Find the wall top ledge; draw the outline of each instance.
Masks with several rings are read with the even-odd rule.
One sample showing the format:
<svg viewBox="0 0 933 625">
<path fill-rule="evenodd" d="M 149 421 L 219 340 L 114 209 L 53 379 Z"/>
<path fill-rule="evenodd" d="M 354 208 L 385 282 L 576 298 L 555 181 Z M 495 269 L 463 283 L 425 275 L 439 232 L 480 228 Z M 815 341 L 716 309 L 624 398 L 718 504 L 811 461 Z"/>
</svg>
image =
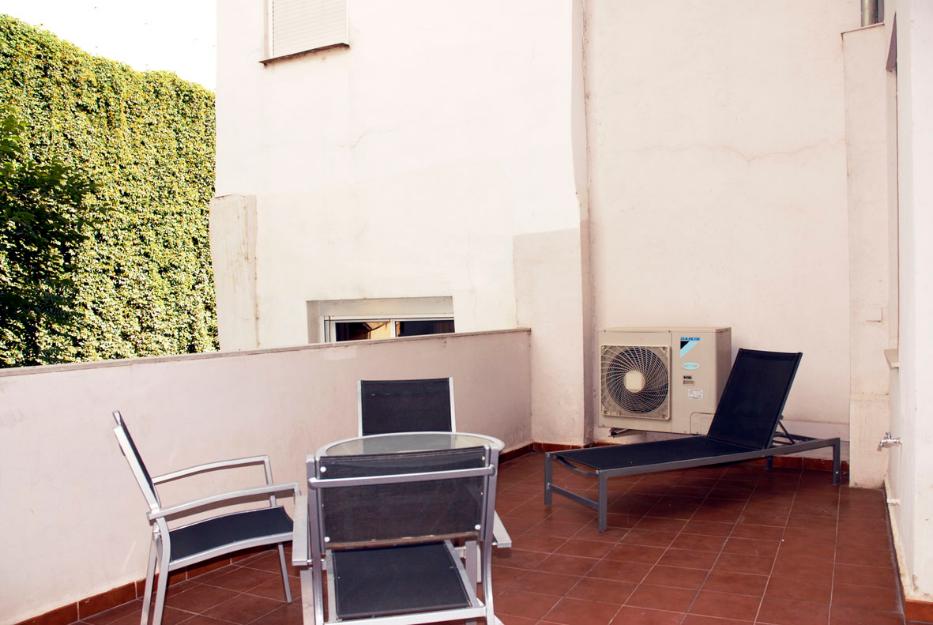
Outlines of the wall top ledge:
<svg viewBox="0 0 933 625">
<path fill-rule="evenodd" d="M 84 370 L 157 364 L 172 362 L 186 362 L 198 360 L 249 357 L 280 353 L 328 349 L 346 349 L 362 344 L 391 344 L 401 342 L 458 340 L 473 337 L 520 333 L 530 334 L 532 329 L 525 327 L 516 328 L 434 335 L 427 335 L 375 340 L 356 341 L 341 343 L 323 343 L 251 350 L 172 355 L 99 361 L 0 369 L 0 379 L 4 378 L 60 372 L 67 372 Z"/>
</svg>

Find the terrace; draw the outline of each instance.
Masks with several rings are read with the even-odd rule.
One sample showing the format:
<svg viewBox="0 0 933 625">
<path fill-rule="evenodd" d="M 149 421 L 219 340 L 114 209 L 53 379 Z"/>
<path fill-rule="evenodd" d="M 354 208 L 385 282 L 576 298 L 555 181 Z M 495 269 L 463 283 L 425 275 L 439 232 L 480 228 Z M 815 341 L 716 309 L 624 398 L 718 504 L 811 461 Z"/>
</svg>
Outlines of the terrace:
<svg viewBox="0 0 933 625">
<path fill-rule="evenodd" d="M 541 503 L 542 454 L 532 453 L 507 462 L 502 468 L 498 507 L 514 535 L 515 547 L 496 556 L 495 574 L 497 610 L 508 625 L 556 624 L 571 625 L 615 625 L 658 624 L 713 625 L 904 624 L 882 495 L 879 491 L 831 487 L 826 473 L 786 468 L 767 473 L 756 463 L 618 480 L 613 486 L 612 528 L 603 535 L 596 532 L 591 513 L 561 500 L 549 512 Z M 165 623 L 196 625 L 301 625 L 300 604 L 283 604 L 275 553 L 253 554 L 171 585 Z M 133 625 L 138 621 L 140 598 L 114 608 L 85 616 L 80 622 L 92 625 Z M 295 572 L 293 592 L 300 593 Z"/>
<path fill-rule="evenodd" d="M 27 524 L 15 521 L 24 511 L 6 505 L 0 515 L 4 527 L 17 527 L 17 539 L 4 547 L 21 574 L 5 581 L 3 604 L 17 606 L 33 625 L 127 625 L 138 622 L 148 536 L 143 501 L 111 434 L 110 410 L 120 408 L 135 431 L 143 454 L 156 472 L 215 458 L 270 453 L 277 481 L 301 481 L 304 455 L 331 440 L 354 435 L 355 428 L 355 381 L 361 377 L 429 375 L 441 370 L 455 377 L 458 427 L 500 437 L 510 451 L 501 471 L 496 507 L 513 536 L 513 549 L 495 553 L 494 572 L 497 612 L 506 625 L 542 623 L 582 625 L 682 623 L 688 625 L 905 624 L 883 492 L 831 486 L 829 473 L 786 463 L 768 473 L 760 462 L 612 480 L 609 531 L 598 534 L 593 511 L 558 497 L 550 510 L 542 502 L 542 454 L 529 451 L 533 439 L 528 330 L 513 330 L 236 353 L 72 365 L 0 373 L 5 399 L 2 475 L 20 478 L 3 482 L 6 501 L 30 501 Z M 300 624 L 300 603 L 283 604 L 273 555 L 262 551 L 178 572 L 170 585 L 165 625 Z M 196 496 L 199 488 L 235 488 L 256 477 L 246 470 L 229 479 L 211 474 L 195 487 L 170 491 L 172 499 Z M 558 470 L 560 483 L 579 489 L 595 488 L 593 483 Z"/>
<path fill-rule="evenodd" d="M 933 146 L 933 4 L 926 0 L 749 3 L 584 1 L 436 2 L 225 0 L 217 4 L 216 116 L 195 126 L 216 129 L 216 159 L 208 141 L 154 125 L 136 100 L 117 99 L 97 113 L 84 105 L 134 91 L 109 88 L 112 71 L 93 58 L 75 75 L 73 97 L 61 98 L 59 85 L 22 108 L 39 113 L 60 106 L 31 145 L 57 145 L 88 130 L 87 146 L 103 145 L 130 108 L 166 145 L 127 130 L 111 165 L 140 187 L 138 199 L 121 177 L 106 194 L 122 212 L 178 217 L 164 201 L 190 171 L 165 168 L 161 154 L 204 156 L 201 191 L 181 195 L 215 200 L 189 208 L 208 220 L 215 300 L 192 315 L 204 343 L 171 340 L 178 350 L 212 346 L 209 315 L 216 311 L 220 353 L 0 370 L 0 625 L 124 625 L 137 622 L 150 538 L 146 506 L 112 435 L 111 410 L 121 410 L 154 474 L 213 460 L 268 453 L 277 481 L 303 483 L 306 454 L 357 432 L 357 380 L 452 376 L 458 430 L 492 435 L 506 443 L 497 507 L 515 542 L 494 556 L 497 610 L 506 625 L 672 623 L 691 625 L 933 623 L 933 393 L 929 322 L 933 315 L 932 263 Z M 783 458 L 771 472 L 757 462 L 612 480 L 608 532 L 596 532 L 594 512 L 562 499 L 544 508 L 541 449 L 590 444 L 631 423 L 599 418 L 600 338 L 610 328 L 680 324 L 733 328 L 730 346 L 806 354 L 784 415 L 791 431 L 816 438 L 841 437 L 849 446 L 849 485 L 833 487 L 821 463 Z M 270 554 L 255 552 L 173 573 L 165 625 L 300 623 L 300 604 L 283 605 Z M 165 485 L 165 505 L 258 483 L 261 471 L 250 467 Z M 103 347 L 136 335 L 165 309 L 159 302 L 130 314 L 105 296 Z M 456 334 L 332 344 L 319 342 L 358 336 L 345 325 L 376 324 L 399 336 L 392 323 L 429 322 Z M 158 275 L 168 284 L 188 284 L 191 271 L 164 276 L 126 255 L 132 248 L 115 230 L 99 259 L 123 258 L 125 275 Z M 29 44 L 18 57 L 43 86 L 73 61 L 70 46 L 56 64 Z M 691 373 L 712 369 L 690 359 L 677 369 L 693 400 L 713 397 Z M 172 261 L 181 238 L 206 251 L 203 221 L 198 232 L 150 245 L 156 255 Z M 313 11 L 326 10 L 334 40 L 317 41 Z M 696 431 L 706 412 L 691 404 L 679 431 Z M 672 356 L 695 342 L 692 331 L 663 344 Z M 145 300 L 152 288 L 138 281 L 126 301 Z M 558 471 L 558 478 L 578 490 L 596 486 Z M 305 17 L 274 21 L 275 5 Z M 4 94 L 26 92 L 16 71 Z M 142 183 L 164 179 L 164 191 Z M 165 302 L 186 302 L 172 290 Z"/>
</svg>

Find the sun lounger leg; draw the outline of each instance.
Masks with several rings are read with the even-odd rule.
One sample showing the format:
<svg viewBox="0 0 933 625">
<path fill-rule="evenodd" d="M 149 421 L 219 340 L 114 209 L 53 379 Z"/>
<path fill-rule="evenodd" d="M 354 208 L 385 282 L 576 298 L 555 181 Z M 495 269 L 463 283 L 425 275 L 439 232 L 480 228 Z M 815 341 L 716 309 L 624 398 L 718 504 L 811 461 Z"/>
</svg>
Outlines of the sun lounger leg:
<svg viewBox="0 0 933 625">
<path fill-rule="evenodd" d="M 600 533 L 605 532 L 607 528 L 608 489 L 608 477 L 597 472 L 598 482 L 598 529 Z"/>
<path fill-rule="evenodd" d="M 840 439 L 836 439 L 832 447 L 833 453 L 833 485 L 839 485 L 841 478 L 841 443 Z"/>
<path fill-rule="evenodd" d="M 544 474 L 545 481 L 544 500 L 545 506 L 550 507 L 552 503 L 552 494 L 551 490 L 552 476 L 552 457 L 550 453 L 546 453 L 545 457 Z"/>
</svg>

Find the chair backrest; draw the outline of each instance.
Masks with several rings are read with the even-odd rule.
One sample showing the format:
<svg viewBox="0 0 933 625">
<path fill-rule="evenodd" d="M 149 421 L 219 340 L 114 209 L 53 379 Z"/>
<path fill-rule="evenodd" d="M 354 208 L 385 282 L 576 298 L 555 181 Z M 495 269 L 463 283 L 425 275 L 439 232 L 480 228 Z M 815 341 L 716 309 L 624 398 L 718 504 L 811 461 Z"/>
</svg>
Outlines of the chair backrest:
<svg viewBox="0 0 933 625">
<path fill-rule="evenodd" d="M 802 354 L 740 349 L 723 391 L 708 433 L 710 439 L 754 449 L 764 449 L 770 446 L 793 382 Z"/>
<path fill-rule="evenodd" d="M 495 466 L 498 454 L 485 446 L 417 452 L 326 457 L 309 461 L 309 514 L 320 519 L 320 524 L 311 522 L 313 540 L 314 530 L 320 528 L 319 544 L 331 549 L 431 541 L 457 537 L 486 540 L 483 534 L 491 517 L 490 494 L 495 492 Z M 344 485 L 346 478 L 355 478 L 352 483 Z"/>
<path fill-rule="evenodd" d="M 359 435 L 364 436 L 379 434 L 440 431 L 447 432 L 456 431 L 452 377 L 431 379 L 393 380 L 360 380 L 358 388 L 359 396 Z"/>
<path fill-rule="evenodd" d="M 154 509 L 158 508 L 161 504 L 151 476 L 143 461 L 136 445 L 119 411 L 114 411 L 113 416 L 117 425 L 114 432 L 122 451 L 130 466 L 132 472 L 150 507 Z"/>
</svg>

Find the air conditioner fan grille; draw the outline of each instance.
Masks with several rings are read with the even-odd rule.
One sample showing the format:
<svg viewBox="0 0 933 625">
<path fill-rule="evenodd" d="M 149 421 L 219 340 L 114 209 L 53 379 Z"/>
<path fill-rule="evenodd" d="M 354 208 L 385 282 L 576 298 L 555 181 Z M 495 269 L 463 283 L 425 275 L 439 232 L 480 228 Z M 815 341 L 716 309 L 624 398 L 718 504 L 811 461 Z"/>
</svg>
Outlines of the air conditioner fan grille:
<svg viewBox="0 0 933 625">
<path fill-rule="evenodd" d="M 655 411 L 663 405 L 668 396 L 669 388 L 669 374 L 667 365 L 661 357 L 650 348 L 639 346 L 619 346 L 617 347 L 604 347 L 603 358 L 603 384 L 605 391 L 620 408 L 627 412 L 646 415 Z"/>
</svg>

